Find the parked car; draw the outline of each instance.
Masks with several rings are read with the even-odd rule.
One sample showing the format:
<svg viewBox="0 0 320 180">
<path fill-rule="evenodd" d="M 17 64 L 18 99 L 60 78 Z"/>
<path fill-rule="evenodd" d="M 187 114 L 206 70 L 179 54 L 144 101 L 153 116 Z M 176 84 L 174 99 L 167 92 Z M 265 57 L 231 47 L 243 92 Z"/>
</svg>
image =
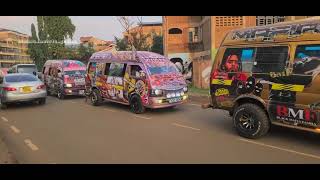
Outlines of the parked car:
<svg viewBox="0 0 320 180">
<path fill-rule="evenodd" d="M 240 29 L 229 32 L 221 44 L 213 64 L 210 85 L 211 103 L 202 107 L 211 107 L 214 109 L 223 109 L 228 111 L 233 118 L 233 124 L 239 135 L 248 138 L 258 138 L 266 134 L 269 130 L 271 124 L 318 133 L 320 132 L 320 39 L 320 17 L 308 19 L 263 26 Z"/>
<path fill-rule="evenodd" d="M 8 74 L 3 77 L 0 77 L 0 107 L 2 108 L 6 108 L 6 105 L 10 103 L 22 102 L 29 101 L 36 101 L 40 104 L 45 104 L 47 95 L 46 88 L 43 82 L 35 76 L 28 73 L 15 73 L 13 74 Z"/>
<path fill-rule="evenodd" d="M 105 100 L 130 105 L 132 113 L 143 113 L 146 108 L 158 108 L 173 107 L 187 101 L 187 84 L 182 74 L 177 70 L 176 66 L 165 57 L 155 53 L 140 51 L 135 52 L 133 57 L 133 52 L 125 51 L 119 51 L 117 52 L 97 52 L 92 55 L 88 63 L 86 81 L 86 94 L 90 94 L 91 103 L 96 106 L 101 104 Z"/>
<path fill-rule="evenodd" d="M 47 88 L 48 94 L 55 95 L 60 99 L 64 99 L 65 96 L 73 95 L 80 96 L 85 96 L 85 81 L 86 65 L 80 61 L 74 60 L 48 60 L 44 65 L 42 72 L 42 79 L 45 84 Z"/>
</svg>

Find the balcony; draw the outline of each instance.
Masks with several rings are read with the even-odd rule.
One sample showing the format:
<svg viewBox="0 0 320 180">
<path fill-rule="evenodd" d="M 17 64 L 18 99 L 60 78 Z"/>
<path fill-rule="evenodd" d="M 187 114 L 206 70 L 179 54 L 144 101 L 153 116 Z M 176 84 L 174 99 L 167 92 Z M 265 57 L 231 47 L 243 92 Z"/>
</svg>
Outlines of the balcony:
<svg viewBox="0 0 320 180">
<path fill-rule="evenodd" d="M 190 42 L 188 43 L 188 47 L 189 51 L 194 52 L 204 51 L 204 46 L 202 41 L 196 41 L 194 42 Z"/>
</svg>

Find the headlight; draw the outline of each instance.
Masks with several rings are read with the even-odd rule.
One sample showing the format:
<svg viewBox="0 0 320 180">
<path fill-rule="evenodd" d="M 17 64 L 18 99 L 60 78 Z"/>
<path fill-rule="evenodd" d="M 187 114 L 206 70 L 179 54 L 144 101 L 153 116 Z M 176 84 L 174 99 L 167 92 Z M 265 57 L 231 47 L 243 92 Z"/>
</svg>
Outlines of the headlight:
<svg viewBox="0 0 320 180">
<path fill-rule="evenodd" d="M 65 84 L 65 87 L 72 87 L 72 84 L 68 83 L 69 84 Z"/>
<path fill-rule="evenodd" d="M 175 94 L 177 98 L 178 97 L 180 96 L 180 92 L 176 92 Z"/>
<path fill-rule="evenodd" d="M 170 92 L 169 94 L 168 92 L 167 97 L 167 98 L 171 98 L 172 97 Z"/>
<path fill-rule="evenodd" d="M 183 91 L 180 93 L 182 97 L 184 95 L 184 91 Z"/>
<path fill-rule="evenodd" d="M 186 87 L 184 87 L 183 90 L 185 92 L 189 89 Z"/>
<path fill-rule="evenodd" d="M 162 90 L 157 89 L 153 92 L 155 92 L 155 96 L 156 94 L 157 96 L 162 94 Z"/>
</svg>

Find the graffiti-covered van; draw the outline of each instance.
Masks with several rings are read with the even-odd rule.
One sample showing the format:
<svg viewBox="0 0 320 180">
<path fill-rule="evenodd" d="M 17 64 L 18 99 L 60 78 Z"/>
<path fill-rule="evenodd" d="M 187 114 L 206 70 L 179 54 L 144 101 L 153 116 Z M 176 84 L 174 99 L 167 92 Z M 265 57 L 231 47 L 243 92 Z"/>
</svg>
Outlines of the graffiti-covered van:
<svg viewBox="0 0 320 180">
<path fill-rule="evenodd" d="M 117 51 L 115 52 L 98 52 L 93 54 L 90 59 L 87 68 L 86 89 L 91 95 L 90 99 L 93 105 L 97 105 L 101 104 L 103 100 L 106 100 L 120 103 L 130 105 L 131 110 L 135 113 L 143 113 L 146 108 L 159 108 L 172 107 L 181 104 L 187 100 L 187 85 L 184 78 L 181 73 L 177 70 L 176 66 L 165 57 L 155 53 L 142 51 L 133 52 L 129 51 Z"/>
<path fill-rule="evenodd" d="M 47 88 L 48 94 L 55 95 L 60 99 L 64 99 L 65 96 L 73 95 L 80 96 L 85 96 L 85 83 L 86 65 L 80 61 L 76 60 L 47 60 L 43 67 L 42 74 L 42 78 Z"/>
<path fill-rule="evenodd" d="M 320 132 L 320 52 L 320 21 L 319 17 L 291 22 L 279 23 L 272 25 L 241 29 L 232 31 L 227 34 L 218 51 L 212 68 L 210 84 L 211 103 L 203 106 L 204 108 L 209 107 L 227 110 L 233 118 L 235 128 L 240 135 L 249 138 L 257 138 L 267 133 L 271 124 L 273 124 L 315 132 Z"/>
</svg>

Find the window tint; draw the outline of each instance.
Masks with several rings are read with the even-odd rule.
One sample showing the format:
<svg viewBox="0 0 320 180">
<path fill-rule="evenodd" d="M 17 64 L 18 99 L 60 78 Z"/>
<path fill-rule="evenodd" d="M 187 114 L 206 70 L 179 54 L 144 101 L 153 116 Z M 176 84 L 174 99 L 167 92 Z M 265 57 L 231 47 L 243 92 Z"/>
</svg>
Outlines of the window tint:
<svg viewBox="0 0 320 180">
<path fill-rule="evenodd" d="M 116 63 L 111 63 L 109 72 L 109 76 L 112 76 L 123 77 L 125 72 L 126 66 L 126 64 Z"/>
<path fill-rule="evenodd" d="M 241 71 L 246 72 L 252 72 L 253 62 L 255 50 L 254 48 L 227 48 L 225 52 L 221 65 L 221 69 L 226 72 L 237 72 Z"/>
<path fill-rule="evenodd" d="M 258 47 L 256 51 L 255 66 L 254 64 L 253 72 L 260 73 L 279 72 L 284 71 L 288 57 L 288 47 L 283 46 L 281 46 L 276 47 Z"/>
<path fill-rule="evenodd" d="M 89 65 L 88 70 L 88 74 L 95 74 L 96 68 L 96 62 L 91 62 Z"/>
<path fill-rule="evenodd" d="M 105 70 L 104 75 L 109 75 L 110 65 L 112 63 L 106 63 L 105 66 Z"/>
<path fill-rule="evenodd" d="M 13 76 L 6 76 L 5 79 L 6 82 L 29 82 L 38 81 L 38 80 L 35 76 L 31 75 L 15 75 Z"/>
<path fill-rule="evenodd" d="M 131 65 L 130 74 L 130 75 L 134 77 L 138 77 L 139 79 L 140 75 L 140 71 L 142 71 L 142 68 L 138 65 Z"/>
</svg>

